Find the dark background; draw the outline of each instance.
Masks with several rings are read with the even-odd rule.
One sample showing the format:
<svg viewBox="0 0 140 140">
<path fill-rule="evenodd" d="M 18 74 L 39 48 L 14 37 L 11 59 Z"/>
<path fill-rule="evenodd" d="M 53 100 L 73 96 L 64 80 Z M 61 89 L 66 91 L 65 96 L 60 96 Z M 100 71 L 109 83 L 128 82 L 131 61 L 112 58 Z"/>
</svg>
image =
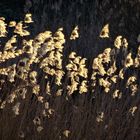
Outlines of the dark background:
<svg viewBox="0 0 140 140">
<path fill-rule="evenodd" d="M 33 14 L 33 18 L 34 22 L 32 30 L 32 34 L 33 36 L 42 31 L 46 30 L 50 30 L 54 32 L 60 27 L 64 27 L 64 32 L 66 36 L 66 40 L 68 38 L 73 28 L 78 24 L 80 31 L 80 38 L 76 42 L 72 43 L 73 47 L 80 55 L 84 55 L 89 58 L 101 52 L 106 47 L 112 47 L 114 39 L 117 35 L 121 35 L 127 38 L 129 43 L 129 48 L 135 50 L 138 46 L 137 39 L 140 29 L 140 0 L 82 0 L 12 0 L 8 1 L 2 0 L 0 2 L 0 16 L 5 16 L 7 21 L 14 20 L 18 21 L 23 19 L 25 13 L 30 12 Z M 110 26 L 110 39 L 100 39 L 99 34 L 102 28 L 108 22 Z"/>
</svg>

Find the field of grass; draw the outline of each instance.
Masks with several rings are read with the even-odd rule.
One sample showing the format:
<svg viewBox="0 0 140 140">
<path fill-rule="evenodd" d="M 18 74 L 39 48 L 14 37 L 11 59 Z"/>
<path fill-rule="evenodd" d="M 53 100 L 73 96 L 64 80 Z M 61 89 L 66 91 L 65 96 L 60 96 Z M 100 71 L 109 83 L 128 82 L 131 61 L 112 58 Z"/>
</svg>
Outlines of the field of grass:
<svg viewBox="0 0 140 140">
<path fill-rule="evenodd" d="M 114 40 L 110 40 L 113 42 L 111 47 L 105 47 L 102 52 L 95 56 L 90 56 L 91 59 L 87 58 L 83 55 L 74 51 L 73 47 L 79 50 L 81 46 L 75 46 L 74 42 L 78 40 L 81 35 L 79 26 L 77 24 L 72 30 L 70 35 L 65 35 L 63 27 L 59 28 L 55 31 L 46 30 L 37 34 L 32 38 L 30 28 L 34 22 L 30 13 L 25 15 L 23 20 L 18 22 L 14 21 L 6 22 L 4 17 L 0 17 L 0 103 L 0 140 L 18 140 L 22 139 L 27 140 L 95 140 L 138 140 L 140 135 L 140 88 L 139 84 L 140 52 L 140 46 L 135 46 L 137 49 L 135 54 L 129 47 L 129 40 L 121 35 L 116 36 Z M 102 28 L 99 35 L 100 40 L 109 39 L 111 35 L 109 23 L 106 23 Z"/>
</svg>

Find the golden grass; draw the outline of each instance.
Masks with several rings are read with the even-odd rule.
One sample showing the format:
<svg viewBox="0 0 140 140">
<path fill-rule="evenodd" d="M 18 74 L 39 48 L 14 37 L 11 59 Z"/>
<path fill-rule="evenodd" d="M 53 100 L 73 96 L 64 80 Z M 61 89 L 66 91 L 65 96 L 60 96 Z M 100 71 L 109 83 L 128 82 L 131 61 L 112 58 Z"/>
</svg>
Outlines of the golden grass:
<svg viewBox="0 0 140 140">
<path fill-rule="evenodd" d="M 74 94 L 81 97 L 89 96 L 93 95 L 92 100 L 99 94 L 103 94 L 104 99 L 109 97 L 111 102 L 119 99 L 124 101 L 124 96 L 126 99 L 126 91 L 129 90 L 129 95 L 133 97 L 137 95 L 139 89 L 138 80 L 138 76 L 131 72 L 129 76 L 125 76 L 127 71 L 132 68 L 137 69 L 140 65 L 140 47 L 138 47 L 137 57 L 133 58 L 132 53 L 128 51 L 128 40 L 119 35 L 114 41 L 114 48 L 105 48 L 104 51 L 92 60 L 92 71 L 87 68 L 88 59 L 78 55 L 77 53 L 73 51 L 69 53 L 68 60 L 63 59 L 65 43 L 66 43 L 65 36 L 63 32 L 63 28 L 59 28 L 54 34 L 50 31 L 45 31 L 38 34 L 35 38 L 27 39 L 26 36 L 30 36 L 30 32 L 28 30 L 28 24 L 33 23 L 32 19 L 32 15 L 29 13 L 25 15 L 24 20 L 17 23 L 15 21 L 11 21 L 9 25 L 5 23 L 5 19 L 1 17 L 0 20 L 0 38 L 6 38 L 8 33 L 8 28 L 14 28 L 12 37 L 6 41 L 2 51 L 0 53 L 0 64 L 19 57 L 21 58 L 13 64 L 6 67 L 0 67 L 0 73 L 1 77 L 0 82 L 1 95 L 0 104 L 0 109 L 11 111 L 13 116 L 17 118 L 20 116 L 21 120 L 19 121 L 20 127 L 16 129 L 15 135 L 26 139 L 28 132 L 29 126 L 33 128 L 30 131 L 36 132 L 35 136 L 42 135 L 42 137 L 49 137 L 49 130 L 46 133 L 46 120 L 50 124 L 52 118 L 53 122 L 56 125 L 53 130 L 49 125 L 47 129 L 48 129 L 57 132 L 55 139 L 67 138 L 76 136 L 74 128 L 70 129 L 64 126 L 62 131 L 57 129 L 63 115 L 64 119 L 66 114 L 61 113 L 61 107 L 67 112 L 67 106 L 62 106 L 60 96 L 63 100 L 62 102 L 70 102 Z M 102 111 L 102 106 L 100 111 L 95 110 L 99 107 L 96 103 L 94 116 L 90 116 L 96 126 L 101 123 L 101 124 L 106 126 L 105 129 L 110 128 L 111 130 L 111 122 L 107 118 L 107 110 Z M 109 24 L 106 24 L 101 31 L 99 36 L 102 38 L 109 38 Z M 134 117 L 139 108 L 133 102 L 133 106 L 129 106 L 128 112 L 133 117 Z M 70 40 L 75 40 L 79 38 L 78 30 L 80 30 L 78 26 L 76 26 L 70 36 Z M 75 115 L 78 111 L 83 112 L 83 104 L 82 99 L 79 101 L 80 107 L 72 105 Z M 124 52 L 125 52 L 126 59 L 120 61 L 122 66 L 118 67 L 118 61 L 116 56 Z M 2 86 L 7 83 L 11 84 L 12 88 L 5 92 L 2 91 L 9 87 Z M 22 40 L 19 48 L 18 49 L 19 38 Z M 32 115 L 28 118 L 28 110 Z M 81 115 L 75 122 L 82 119 Z M 33 120 L 30 122 L 26 121 L 26 116 L 29 120 Z M 67 61 L 66 65 L 64 65 L 63 61 Z M 56 124 L 53 118 L 57 119 Z M 123 83 L 123 87 L 118 87 Z M 12 116 L 7 116 L 8 120 Z M 113 55 L 112 55 L 114 51 L 116 53 Z M 54 105 L 55 103 L 59 104 Z M 52 138 L 51 133 L 50 136 Z"/>
</svg>

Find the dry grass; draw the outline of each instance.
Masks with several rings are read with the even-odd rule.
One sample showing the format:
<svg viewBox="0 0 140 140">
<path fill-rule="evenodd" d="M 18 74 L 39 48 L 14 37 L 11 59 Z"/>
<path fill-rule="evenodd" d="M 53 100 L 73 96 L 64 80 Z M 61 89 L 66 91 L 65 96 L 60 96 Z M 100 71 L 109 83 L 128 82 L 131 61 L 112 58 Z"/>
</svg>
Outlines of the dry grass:
<svg viewBox="0 0 140 140">
<path fill-rule="evenodd" d="M 51 140 L 62 140 L 66 139 L 73 140 L 104 140 L 102 139 L 111 140 L 128 140 L 139 139 L 140 134 L 139 125 L 140 112 L 139 107 L 140 98 L 139 89 L 140 45 L 138 48 L 137 55 L 134 57 L 129 49 L 128 41 L 119 34 L 114 41 L 114 48 L 105 48 L 103 52 L 93 59 L 89 67 L 88 65 L 91 60 L 78 55 L 75 51 L 69 52 L 69 55 L 64 57 L 64 49 L 66 41 L 65 36 L 63 32 L 63 28 L 59 28 L 54 34 L 50 31 L 45 31 L 38 34 L 35 38 L 31 38 L 30 33 L 28 30 L 29 24 L 33 22 L 31 14 L 26 14 L 24 20 L 17 23 L 13 20 L 8 24 L 5 23 L 5 19 L 1 17 L 0 20 L 0 35 L 2 42 L 2 48 L 0 54 L 0 114 L 0 140 L 16 139 Z M 100 33 L 100 38 L 109 38 L 109 24 L 106 24 Z M 69 37 L 69 41 L 74 41 L 80 36 L 78 32 L 79 28 L 76 26 Z M 12 29 L 12 36 L 8 37 L 8 31 Z"/>
</svg>

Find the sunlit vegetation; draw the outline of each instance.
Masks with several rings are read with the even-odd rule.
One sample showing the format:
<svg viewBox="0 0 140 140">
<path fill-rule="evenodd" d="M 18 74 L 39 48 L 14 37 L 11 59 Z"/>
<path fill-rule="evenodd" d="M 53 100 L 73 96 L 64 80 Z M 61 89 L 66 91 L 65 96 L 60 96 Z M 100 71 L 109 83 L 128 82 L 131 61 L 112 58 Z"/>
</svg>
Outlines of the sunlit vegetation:
<svg viewBox="0 0 140 140">
<path fill-rule="evenodd" d="M 130 139 L 129 134 L 126 136 L 127 132 L 140 134 L 139 127 L 139 120 L 140 116 L 139 105 L 140 98 L 139 91 L 139 79 L 140 57 L 140 46 L 138 46 L 137 53 L 135 56 L 129 48 L 128 40 L 119 34 L 114 41 L 114 46 L 105 48 L 103 52 L 93 59 L 90 68 L 87 65 L 91 60 L 79 55 L 74 51 L 69 52 L 67 59 L 63 59 L 64 51 L 66 40 L 63 31 L 63 27 L 61 27 L 54 33 L 48 30 L 37 34 L 35 38 L 31 38 L 30 33 L 28 30 L 30 24 L 34 24 L 32 20 L 32 15 L 29 13 L 25 15 L 24 20 L 19 22 L 12 21 L 7 24 L 4 17 L 0 17 L 0 34 L 1 40 L 0 63 L 0 128 L 0 139 L 7 139 L 6 135 L 8 135 L 14 139 L 47 139 L 54 140 L 63 139 L 80 140 L 103 139 L 111 140 L 118 139 L 124 139 L 126 137 Z M 110 36 L 109 27 L 109 23 L 104 26 L 99 35 L 100 39 L 108 39 Z M 74 41 L 79 38 L 80 34 L 79 33 L 80 28 L 77 26 L 72 30 L 68 41 Z M 10 37 L 8 34 L 12 28 L 12 34 Z M 129 132 L 130 129 L 134 131 Z M 117 135 L 121 136 L 118 138 Z"/>
</svg>

